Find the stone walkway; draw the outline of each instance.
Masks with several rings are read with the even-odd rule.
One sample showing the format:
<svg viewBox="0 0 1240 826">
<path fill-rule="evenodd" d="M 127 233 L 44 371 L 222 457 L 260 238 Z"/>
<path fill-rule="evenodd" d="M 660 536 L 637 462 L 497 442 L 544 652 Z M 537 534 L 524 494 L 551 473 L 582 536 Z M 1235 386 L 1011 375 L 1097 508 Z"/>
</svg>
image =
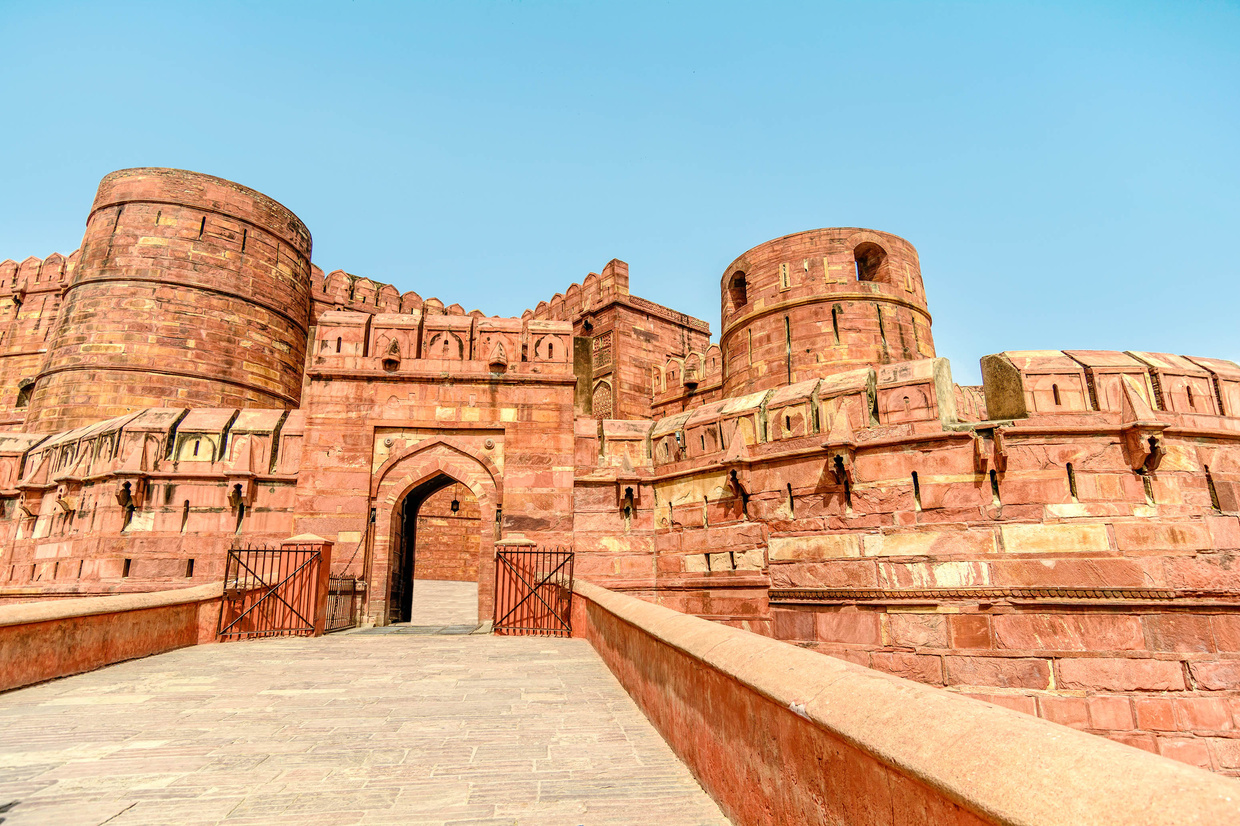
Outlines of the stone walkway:
<svg viewBox="0 0 1240 826">
<path fill-rule="evenodd" d="M 477 627 L 477 610 L 478 586 L 476 582 L 461 582 L 426 580 L 414 580 L 411 626 L 465 626 Z"/>
<path fill-rule="evenodd" d="M 728 822 L 631 701 L 585 641 L 474 636 L 381 635 L 347 632 L 315 640 L 290 638 L 194 647 L 0 695 L 0 818 L 6 826 L 65 824 L 128 826 L 135 824 L 463 824 L 724 824 Z"/>
</svg>

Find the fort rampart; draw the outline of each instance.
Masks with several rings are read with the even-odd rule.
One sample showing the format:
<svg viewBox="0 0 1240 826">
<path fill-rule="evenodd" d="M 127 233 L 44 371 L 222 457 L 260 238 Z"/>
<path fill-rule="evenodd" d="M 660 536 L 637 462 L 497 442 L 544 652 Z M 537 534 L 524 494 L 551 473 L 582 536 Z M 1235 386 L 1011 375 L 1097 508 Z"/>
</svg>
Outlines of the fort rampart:
<svg viewBox="0 0 1240 826">
<path fill-rule="evenodd" d="M 292 214 L 263 195 L 212 177 L 170 170 L 127 170 L 104 179 L 79 253 L 0 264 L 0 418 L 0 601 L 150 591 L 219 580 L 227 547 L 312 533 L 334 541 L 333 570 L 365 582 L 367 622 L 398 621 L 419 546 L 424 572 L 477 579 L 480 618 L 491 617 L 495 546 L 509 541 L 574 547 L 579 577 L 633 596 L 947 690 L 979 698 L 1228 774 L 1240 774 L 1240 366 L 1229 361 L 1140 351 L 1053 350 L 997 353 L 982 359 L 982 387 L 959 386 L 935 351 L 917 251 L 896 235 L 853 228 L 812 230 L 754 246 L 722 273 L 722 340 L 713 346 L 706 323 L 629 294 L 629 266 L 618 259 L 518 318 L 497 318 L 309 262 L 310 236 Z"/>
</svg>

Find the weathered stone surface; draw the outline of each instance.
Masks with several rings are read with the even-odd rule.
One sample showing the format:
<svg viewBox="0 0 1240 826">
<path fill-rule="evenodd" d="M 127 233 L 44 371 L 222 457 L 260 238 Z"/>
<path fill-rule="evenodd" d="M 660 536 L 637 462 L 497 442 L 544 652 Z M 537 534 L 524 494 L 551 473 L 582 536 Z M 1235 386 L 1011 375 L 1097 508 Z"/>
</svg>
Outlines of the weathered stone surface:
<svg viewBox="0 0 1240 826">
<path fill-rule="evenodd" d="M 479 618 L 493 614 L 496 547 L 506 542 L 574 548 L 576 576 L 928 682 L 997 687 L 985 697 L 1192 761 L 1204 751 L 1142 724 L 1132 703 L 1151 691 L 1240 703 L 1240 367 L 1224 360 L 1142 352 L 1008 351 L 985 358 L 982 387 L 958 387 L 935 351 L 918 255 L 908 241 L 877 231 L 838 227 L 791 234 L 743 252 L 722 273 L 720 344 L 711 345 L 709 324 L 630 294 L 628 265 L 617 259 L 517 318 L 499 318 L 352 274 L 313 266 L 309 230 L 272 199 L 227 181 L 178 170 L 134 170 L 103 179 L 78 252 L 0 264 L 0 540 L 0 602 L 166 589 L 221 581 L 227 548 L 312 532 L 334 541 L 333 573 L 365 580 L 367 622 L 401 620 L 411 575 L 477 583 Z M 1172 720 L 1207 744 L 1212 768 L 1230 772 L 1219 705 L 1173 706 Z M 418 289 L 469 290 L 471 282 L 428 275 Z"/>
</svg>

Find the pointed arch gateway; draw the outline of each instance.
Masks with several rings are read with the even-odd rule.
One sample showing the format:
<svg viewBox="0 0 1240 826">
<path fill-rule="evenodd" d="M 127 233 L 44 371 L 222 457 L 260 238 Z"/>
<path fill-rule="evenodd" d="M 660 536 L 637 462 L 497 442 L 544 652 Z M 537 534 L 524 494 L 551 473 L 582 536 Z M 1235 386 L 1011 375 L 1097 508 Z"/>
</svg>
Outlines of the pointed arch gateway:
<svg viewBox="0 0 1240 826">
<path fill-rule="evenodd" d="M 375 510 L 375 537 L 367 579 L 367 618 L 378 625 L 388 625 L 391 615 L 408 607 L 390 604 L 393 595 L 401 596 L 402 583 L 394 577 L 407 575 L 400 564 L 401 555 L 412 550 L 406 547 L 405 518 L 433 494 L 456 483 L 463 485 L 477 502 L 480 521 L 477 542 L 478 619 L 480 623 L 492 617 L 494 603 L 494 552 L 496 512 L 502 501 L 502 478 L 496 466 L 484 456 L 475 455 L 466 447 L 449 438 L 430 438 L 387 460 L 373 475 L 371 495 Z"/>
</svg>

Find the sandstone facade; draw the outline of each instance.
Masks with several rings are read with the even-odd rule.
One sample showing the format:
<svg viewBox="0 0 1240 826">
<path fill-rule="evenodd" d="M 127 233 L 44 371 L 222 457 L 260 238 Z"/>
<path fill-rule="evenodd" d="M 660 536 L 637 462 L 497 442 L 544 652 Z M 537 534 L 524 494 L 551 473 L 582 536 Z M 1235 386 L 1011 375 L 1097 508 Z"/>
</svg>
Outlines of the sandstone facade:
<svg viewBox="0 0 1240 826">
<path fill-rule="evenodd" d="M 310 235 L 292 213 L 260 194 L 222 180 L 175 170 L 124 170 L 103 180 L 80 251 L 0 266 L 0 600 L 152 590 L 219 580 L 227 547 L 313 532 L 334 541 L 333 569 L 365 581 L 370 622 L 400 620 L 409 577 L 477 580 L 480 617 L 492 611 L 495 545 L 515 541 L 574 547 L 579 577 L 684 611 L 771 635 L 868 666 L 987 699 L 1220 771 L 1240 774 L 1240 367 L 1228 361 L 1145 352 L 1041 351 L 986 355 L 981 388 L 955 385 L 947 360 L 936 358 L 919 259 L 911 244 L 888 233 L 846 228 L 795 233 L 742 253 L 721 275 L 721 343 L 712 346 L 708 324 L 629 294 L 629 268 L 618 259 L 517 318 L 497 318 L 310 263 Z"/>
</svg>

